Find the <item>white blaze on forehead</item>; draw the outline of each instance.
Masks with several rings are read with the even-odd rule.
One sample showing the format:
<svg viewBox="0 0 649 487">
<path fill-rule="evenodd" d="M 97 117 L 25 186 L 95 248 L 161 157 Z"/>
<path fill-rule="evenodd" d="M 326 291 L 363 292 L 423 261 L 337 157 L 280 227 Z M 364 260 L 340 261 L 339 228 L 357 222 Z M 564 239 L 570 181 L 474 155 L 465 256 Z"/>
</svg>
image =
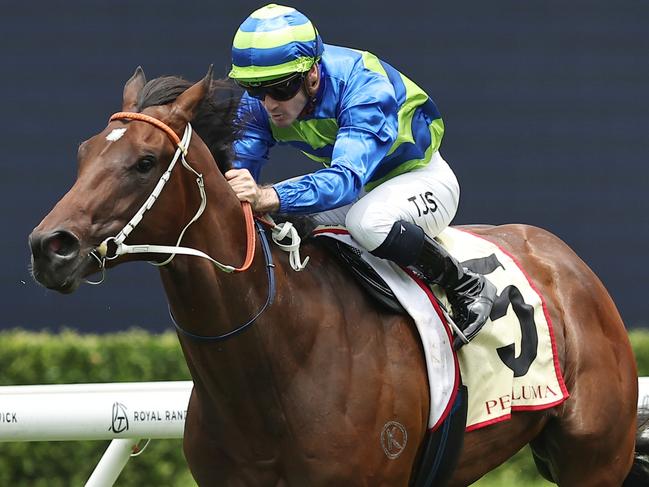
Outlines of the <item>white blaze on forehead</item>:
<svg viewBox="0 0 649 487">
<path fill-rule="evenodd" d="M 111 141 L 116 141 L 120 139 L 124 134 L 126 132 L 127 128 L 117 128 L 113 130 L 106 136 L 106 140 Z"/>
</svg>

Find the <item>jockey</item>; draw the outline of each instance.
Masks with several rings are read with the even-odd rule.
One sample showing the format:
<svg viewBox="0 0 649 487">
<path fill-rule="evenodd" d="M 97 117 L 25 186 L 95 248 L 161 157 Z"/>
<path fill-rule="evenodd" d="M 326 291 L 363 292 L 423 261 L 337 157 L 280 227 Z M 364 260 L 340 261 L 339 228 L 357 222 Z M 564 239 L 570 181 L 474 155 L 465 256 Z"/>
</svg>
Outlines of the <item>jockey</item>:
<svg viewBox="0 0 649 487">
<path fill-rule="evenodd" d="M 446 291 L 454 319 L 469 340 L 473 338 L 488 318 L 497 290 L 484 276 L 466 270 L 434 238 L 449 225 L 458 208 L 459 186 L 456 177 L 439 152 L 445 125 L 435 104 L 416 84 L 369 52 L 324 44 L 316 28 L 303 14 L 291 7 L 270 4 L 253 12 L 240 26 L 233 40 L 231 78 L 245 90 L 239 108 L 239 119 L 243 126 L 241 138 L 234 143 L 235 163 L 225 175 L 240 200 L 250 202 L 256 212 L 311 214 L 319 224 L 344 224 L 355 240 L 374 255 L 417 270 Z M 268 160 L 269 149 L 276 144 L 290 144 L 325 167 L 308 174 L 267 186 L 257 185 L 261 169 Z M 462 345 L 456 337 L 455 347 Z"/>
</svg>

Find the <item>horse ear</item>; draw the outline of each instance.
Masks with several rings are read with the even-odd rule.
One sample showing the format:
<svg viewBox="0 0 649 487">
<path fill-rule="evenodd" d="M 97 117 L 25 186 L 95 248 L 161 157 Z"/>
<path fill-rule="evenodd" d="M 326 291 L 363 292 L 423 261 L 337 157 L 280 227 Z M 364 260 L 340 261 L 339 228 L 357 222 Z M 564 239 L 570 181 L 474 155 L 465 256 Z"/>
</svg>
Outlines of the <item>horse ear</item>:
<svg viewBox="0 0 649 487">
<path fill-rule="evenodd" d="M 213 75 L 213 65 L 210 65 L 206 76 L 200 81 L 196 83 L 180 95 L 173 104 L 173 114 L 182 118 L 185 123 L 193 119 L 196 109 L 202 100 L 209 94 L 212 83 Z"/>
<path fill-rule="evenodd" d="M 131 78 L 126 83 L 124 87 L 122 111 L 128 112 L 137 110 L 137 100 L 140 93 L 146 82 L 146 78 L 143 69 L 139 66 L 138 66 Z"/>
</svg>

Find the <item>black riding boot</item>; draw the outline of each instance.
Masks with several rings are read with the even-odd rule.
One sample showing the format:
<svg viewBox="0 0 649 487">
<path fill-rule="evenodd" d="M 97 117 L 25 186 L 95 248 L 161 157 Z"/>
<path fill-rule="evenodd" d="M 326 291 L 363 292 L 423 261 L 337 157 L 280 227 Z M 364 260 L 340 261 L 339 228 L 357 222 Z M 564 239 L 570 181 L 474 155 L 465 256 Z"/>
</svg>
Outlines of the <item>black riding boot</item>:
<svg viewBox="0 0 649 487">
<path fill-rule="evenodd" d="M 436 241 L 424 235 L 424 244 L 418 259 L 412 266 L 419 270 L 434 283 L 445 289 L 455 322 L 463 332 L 466 338 L 470 340 L 478 333 L 489 317 L 497 292 L 496 288 L 485 276 L 473 272 L 465 268 Z M 462 345 L 462 340 L 457 336 L 453 342 L 456 349 Z"/>
<path fill-rule="evenodd" d="M 496 287 L 481 274 L 477 274 L 465 268 L 436 241 L 428 237 L 419 226 L 403 221 L 398 221 L 393 226 L 385 241 L 371 253 L 377 256 L 391 260 L 401 265 L 413 267 L 422 273 L 427 279 L 443 288 L 446 292 L 456 325 L 462 330 L 466 338 L 470 340 L 479 332 L 488 318 L 497 293 Z M 453 344 L 456 349 L 463 345 L 461 338 L 456 336 Z"/>
</svg>

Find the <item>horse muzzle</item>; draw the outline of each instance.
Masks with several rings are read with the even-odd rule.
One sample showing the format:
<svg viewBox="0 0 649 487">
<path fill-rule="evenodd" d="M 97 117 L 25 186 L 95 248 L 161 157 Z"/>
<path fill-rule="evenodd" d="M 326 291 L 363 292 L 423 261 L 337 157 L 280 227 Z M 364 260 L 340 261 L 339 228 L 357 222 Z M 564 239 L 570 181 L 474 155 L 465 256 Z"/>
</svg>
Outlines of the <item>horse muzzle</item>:
<svg viewBox="0 0 649 487">
<path fill-rule="evenodd" d="M 36 230 L 30 235 L 29 240 L 32 256 L 32 274 L 35 280 L 46 287 L 64 293 L 72 293 L 81 283 L 81 271 L 87 261 L 86 257 L 81 257 L 81 242 L 72 232 L 62 229 L 51 231 L 40 231 Z"/>
</svg>

